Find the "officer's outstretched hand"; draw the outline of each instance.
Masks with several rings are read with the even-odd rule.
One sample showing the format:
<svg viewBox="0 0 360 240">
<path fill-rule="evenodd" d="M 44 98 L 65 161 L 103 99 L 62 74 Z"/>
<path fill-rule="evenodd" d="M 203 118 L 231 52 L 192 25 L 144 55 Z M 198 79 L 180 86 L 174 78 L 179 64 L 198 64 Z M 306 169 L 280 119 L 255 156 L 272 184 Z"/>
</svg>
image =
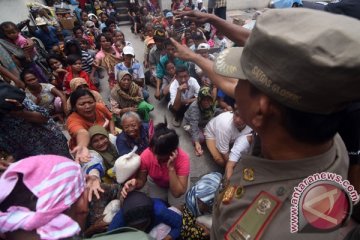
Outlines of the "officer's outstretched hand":
<svg viewBox="0 0 360 240">
<path fill-rule="evenodd" d="M 190 22 L 194 21 L 195 22 L 204 24 L 202 23 L 205 23 L 210 22 L 212 17 L 216 16 L 215 15 L 207 13 L 206 13 L 199 11 L 183 11 L 179 13 L 174 14 L 177 16 L 183 18 L 187 20 L 190 20 Z"/>
<path fill-rule="evenodd" d="M 191 49 L 186 46 L 182 45 L 172 38 L 170 38 L 170 39 L 172 43 L 175 47 L 176 49 L 175 56 L 181 59 L 186 61 L 190 61 L 197 57 L 197 54 L 192 51 Z"/>
</svg>

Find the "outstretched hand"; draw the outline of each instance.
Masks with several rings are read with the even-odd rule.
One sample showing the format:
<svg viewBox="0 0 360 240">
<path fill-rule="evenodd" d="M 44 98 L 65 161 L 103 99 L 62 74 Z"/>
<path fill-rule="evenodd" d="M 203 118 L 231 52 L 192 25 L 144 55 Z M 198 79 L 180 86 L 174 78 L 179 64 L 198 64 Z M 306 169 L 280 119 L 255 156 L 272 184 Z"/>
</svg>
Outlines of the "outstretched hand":
<svg viewBox="0 0 360 240">
<path fill-rule="evenodd" d="M 192 21 L 203 24 L 204 23 L 210 22 L 212 17 L 214 17 L 214 15 L 207 13 L 206 13 L 199 11 L 181 11 L 183 12 L 175 13 L 176 16 L 184 18 L 184 19 Z"/>
<path fill-rule="evenodd" d="M 170 39 L 176 50 L 175 55 L 177 57 L 181 59 L 186 61 L 190 61 L 194 59 L 194 58 L 198 55 L 191 50 L 191 49 L 184 45 L 182 45 L 176 41 L 172 38 L 170 38 Z"/>
<path fill-rule="evenodd" d="M 78 163 L 85 163 L 89 161 L 90 161 L 90 153 L 87 147 L 83 146 L 76 146 L 71 152 L 75 157 L 75 161 Z"/>
<path fill-rule="evenodd" d="M 97 199 L 100 199 L 100 192 L 103 193 L 104 191 L 101 187 L 101 180 L 98 178 L 100 177 L 88 175 L 86 178 L 86 180 L 87 186 L 89 190 L 88 197 L 88 201 L 91 202 L 92 200 L 93 194 L 95 195 Z"/>
</svg>

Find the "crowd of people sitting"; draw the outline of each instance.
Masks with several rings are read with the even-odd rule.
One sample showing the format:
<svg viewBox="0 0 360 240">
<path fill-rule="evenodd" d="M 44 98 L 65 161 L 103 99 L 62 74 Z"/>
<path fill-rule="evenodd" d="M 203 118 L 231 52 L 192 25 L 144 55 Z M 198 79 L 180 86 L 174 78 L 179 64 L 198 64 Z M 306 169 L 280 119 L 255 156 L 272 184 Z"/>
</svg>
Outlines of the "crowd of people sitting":
<svg viewBox="0 0 360 240">
<path fill-rule="evenodd" d="M 209 12 L 201 0 L 184 2 L 176 0 L 172 1 L 171 9 L 162 11 L 156 1 L 131 0 L 127 3 L 132 34 L 138 35 L 144 44 L 144 59 L 142 63 L 136 55 L 134 46 L 123 33 L 119 22 L 120 16 L 112 1 L 96 0 L 85 4 L 82 0 L 73 12 L 62 5 L 58 7 L 41 6 L 33 17 L 33 25 L 30 20 L 17 24 L 7 21 L 0 24 L 0 169 L 2 173 L 0 184 L 5 190 L 0 193 L 0 231 L 6 239 L 62 239 L 77 235 L 87 237 L 125 227 L 132 227 L 148 234 L 155 239 L 210 239 L 211 215 L 216 193 L 224 180 L 229 180 L 241 155 L 248 152 L 254 140 L 254 132 L 241 117 L 240 111 L 229 91 L 219 89 L 202 62 L 211 63 L 232 44 L 221 31 L 207 21 L 187 17 L 181 13 L 186 11 Z M 190 155 L 202 156 L 206 150 L 223 172 L 209 172 L 194 183 L 190 183 Z M 155 125 L 151 114 L 155 107 L 149 97 L 153 91 L 155 100 L 164 102 L 172 118 Z M 187 132 L 193 147 L 192 154 L 182 149 L 177 131 L 180 127 Z M 196 63 L 178 57 L 179 45 L 188 49 L 202 59 Z M 242 33 L 248 38 L 250 31 L 244 28 Z M 178 198 L 184 199 L 181 205 L 174 205 Z M 63 23 L 70 19 L 72 24 L 70 28 Z M 226 72 L 237 71 L 225 66 Z M 226 64 L 218 60 L 217 65 Z"/>
<path fill-rule="evenodd" d="M 196 4 L 173 2 L 172 9 L 164 12 L 153 2 L 130 1 L 128 10 L 133 34 L 138 34 L 144 43 L 144 62 L 137 60 L 132 43 L 128 41 L 118 25 L 118 14 L 111 1 L 94 1 L 90 10 L 80 4 L 73 13 L 67 8 L 40 6 L 34 17 L 34 27 L 29 20 L 18 25 L 12 22 L 4 22 L 0 25 L 1 77 L 1 104 L 0 129 L 1 171 L 5 170 L 14 163 L 29 158 L 50 168 L 58 166 L 53 155 L 74 159 L 86 176 L 86 188 L 88 192 L 89 212 L 81 227 L 86 237 L 120 227 L 131 226 L 149 233 L 156 239 L 209 239 L 210 224 L 195 219 L 206 214 L 209 221 L 213 200 L 223 174 L 212 172 L 202 177 L 194 186 L 190 186 L 190 155 L 179 146 L 179 136 L 174 129 L 181 126 L 188 132 L 197 156 L 202 156 L 207 147 L 216 163 L 225 168 L 230 159 L 235 163 L 239 158 L 229 158 L 232 146 L 240 136 L 249 135 L 251 131 L 238 116 L 234 100 L 216 87 L 196 64 L 177 58 L 171 38 L 186 46 L 203 57 L 213 61 L 216 55 L 228 47 L 229 43 L 222 33 L 207 23 L 201 24 L 176 16 L 177 12 L 191 10 L 207 12 L 201 0 L 197 0 Z M 149 86 L 154 88 L 154 98 L 167 103 L 173 118 L 154 126 L 151 114 L 155 106 L 149 102 Z M 71 30 L 64 26 L 61 19 L 76 19 Z M 186 199 L 181 206 L 170 206 L 179 197 Z M 46 53 L 46 61 L 41 62 L 39 50 Z M 62 131 L 67 131 L 71 139 L 66 138 Z M 6 211 L 4 204 L 0 204 L 2 212 Z M 59 162 L 68 162 L 63 157 Z M 123 206 L 119 209 L 119 198 Z M 29 189 L 36 196 L 40 198 L 33 190 Z"/>
</svg>

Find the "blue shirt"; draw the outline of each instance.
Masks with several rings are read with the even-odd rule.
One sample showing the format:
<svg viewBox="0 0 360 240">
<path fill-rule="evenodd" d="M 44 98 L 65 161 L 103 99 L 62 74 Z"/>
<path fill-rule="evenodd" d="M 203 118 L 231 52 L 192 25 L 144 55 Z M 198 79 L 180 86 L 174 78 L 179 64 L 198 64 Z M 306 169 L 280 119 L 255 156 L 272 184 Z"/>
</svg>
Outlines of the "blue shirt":
<svg viewBox="0 0 360 240">
<path fill-rule="evenodd" d="M 122 62 L 115 65 L 114 73 L 117 79 L 117 76 L 118 72 L 123 71 L 128 71 L 132 76 L 134 80 L 143 79 L 145 78 L 144 71 L 142 65 L 136 60 L 135 59 L 131 67 L 131 68 L 126 67 L 124 63 Z"/>
<path fill-rule="evenodd" d="M 235 101 L 235 100 L 227 95 L 220 89 L 218 89 L 217 96 L 218 97 L 224 101 L 224 102 L 230 106 L 234 107 Z"/>
<path fill-rule="evenodd" d="M 138 140 L 137 141 L 127 136 L 124 131 L 117 137 L 116 141 L 116 145 L 119 155 L 120 156 L 124 156 L 123 155 L 128 153 L 131 152 L 135 145 L 139 146 L 136 152 L 139 156 L 148 146 L 149 142 L 149 137 L 148 130 L 149 132 L 149 127 L 148 123 L 142 123 L 140 133 L 140 139 Z"/>
<path fill-rule="evenodd" d="M 53 26 L 48 26 L 49 32 L 45 32 L 41 29 L 40 28 L 35 31 L 34 35 L 41 40 L 47 51 L 51 50 L 53 46 L 60 44 L 56 34 L 57 32 L 56 28 L 52 27 Z"/>
<path fill-rule="evenodd" d="M 180 235 L 180 233 L 182 225 L 182 216 L 171 210 L 170 210 L 162 200 L 155 198 L 153 198 L 153 220 L 149 229 L 150 230 L 154 227 L 161 223 L 163 223 L 171 227 L 171 230 L 169 234 L 172 238 L 173 239 L 177 239 Z M 124 222 L 123 212 L 121 208 L 119 211 L 114 217 L 112 221 L 109 226 L 108 231 L 110 231 L 121 227 L 125 227 L 126 225 L 125 220 Z"/>
</svg>

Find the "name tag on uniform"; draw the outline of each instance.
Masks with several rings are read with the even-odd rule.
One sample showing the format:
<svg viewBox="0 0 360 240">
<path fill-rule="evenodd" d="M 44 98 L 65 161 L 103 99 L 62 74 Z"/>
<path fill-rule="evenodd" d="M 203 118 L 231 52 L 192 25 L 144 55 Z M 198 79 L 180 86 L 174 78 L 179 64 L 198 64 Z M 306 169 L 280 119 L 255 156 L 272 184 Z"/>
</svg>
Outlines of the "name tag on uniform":
<svg viewBox="0 0 360 240">
<path fill-rule="evenodd" d="M 257 196 L 249 206 L 236 221 L 228 231 L 225 235 L 225 239 L 230 240 L 255 240 L 260 239 L 264 231 L 271 220 L 276 214 L 282 203 L 279 199 L 266 192 L 262 191 Z"/>
</svg>

